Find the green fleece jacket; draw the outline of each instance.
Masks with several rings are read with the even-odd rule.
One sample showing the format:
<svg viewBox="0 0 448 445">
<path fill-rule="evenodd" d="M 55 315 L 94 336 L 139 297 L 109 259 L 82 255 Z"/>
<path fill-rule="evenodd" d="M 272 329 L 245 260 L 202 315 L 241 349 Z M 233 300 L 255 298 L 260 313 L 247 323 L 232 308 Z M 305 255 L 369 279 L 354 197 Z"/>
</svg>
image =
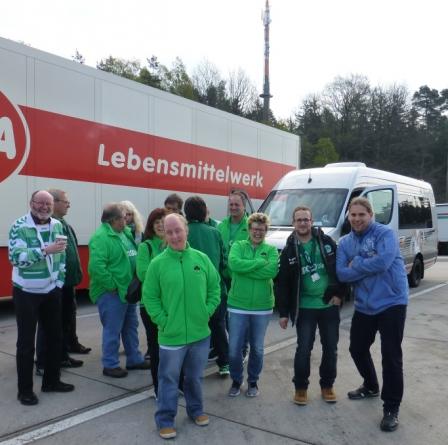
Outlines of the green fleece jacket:
<svg viewBox="0 0 448 445">
<path fill-rule="evenodd" d="M 217 228 L 221 234 L 223 240 L 224 246 L 227 250 L 228 253 L 232 245 L 235 241 L 247 240 L 249 232 L 248 231 L 248 223 L 247 225 L 248 216 L 244 215 L 232 239 L 230 230 L 231 224 L 231 217 L 229 216 L 225 218 L 222 222 L 218 224 Z"/>
<path fill-rule="evenodd" d="M 145 241 L 139 244 L 138 249 L 136 265 L 136 273 L 139 280 L 143 283 L 145 279 L 146 273 L 148 269 L 150 262 L 165 249 L 165 244 L 161 238 L 155 236 L 154 238 L 145 240 Z"/>
<path fill-rule="evenodd" d="M 226 256 L 228 256 L 233 243 L 237 241 L 247 240 L 249 235 L 248 228 L 248 216 L 244 215 L 236 231 L 231 238 L 231 217 L 229 216 L 225 218 L 222 222 L 218 224 L 217 228 L 221 234 L 223 241 Z M 226 268 L 224 272 L 224 276 L 230 286 L 230 282 L 231 274 L 229 268 Z"/>
<path fill-rule="evenodd" d="M 264 242 L 254 248 L 249 240 L 235 242 L 232 246 L 229 257 L 229 264 L 232 274 L 232 282 L 228 300 L 228 306 L 233 308 L 247 310 L 268 310 L 273 308 L 274 304 L 273 281 L 278 271 L 278 253 L 275 247 Z"/>
<path fill-rule="evenodd" d="M 107 292 L 117 291 L 121 301 L 126 304 L 125 296 L 134 273 L 126 250 L 120 238 L 120 235 L 107 223 L 103 223 L 92 236 L 89 243 L 89 260 L 88 269 L 90 280 L 90 286 L 89 293 L 91 301 L 95 304 L 101 295 Z M 138 252 L 130 230 L 126 227 L 123 232 L 135 247 L 135 254 Z"/>
<path fill-rule="evenodd" d="M 227 267 L 227 258 L 223 244 L 222 238 L 220 232 L 215 228 L 204 222 L 192 221 L 188 225 L 188 241 L 191 247 L 205 253 L 209 258 L 222 278 L 224 278 L 224 274 Z M 224 281 L 221 279 L 221 298 L 225 297 L 227 293 L 226 287 Z"/>
<path fill-rule="evenodd" d="M 209 319 L 220 302 L 220 281 L 218 273 L 207 255 L 192 248 L 187 244 L 186 250 L 178 251 L 168 247 L 150 263 L 143 285 L 142 301 L 153 322 L 158 325 L 158 340 L 160 345 L 169 346 L 180 346 L 192 343 L 203 339 L 210 335 L 210 330 L 208 326 Z"/>
</svg>

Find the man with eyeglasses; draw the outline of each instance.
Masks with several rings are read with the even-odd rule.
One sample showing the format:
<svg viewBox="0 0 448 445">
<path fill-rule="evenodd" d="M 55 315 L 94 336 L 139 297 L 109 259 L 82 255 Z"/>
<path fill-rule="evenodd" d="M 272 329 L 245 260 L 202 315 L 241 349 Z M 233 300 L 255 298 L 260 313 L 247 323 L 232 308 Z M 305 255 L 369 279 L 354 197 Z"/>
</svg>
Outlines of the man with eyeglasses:
<svg viewBox="0 0 448 445">
<path fill-rule="evenodd" d="M 293 210 L 293 222 L 294 230 L 288 238 L 280 257 L 280 267 L 276 285 L 276 294 L 280 317 L 279 322 L 281 328 L 286 329 L 290 318 L 297 331 L 297 347 L 294 360 L 294 376 L 295 394 L 293 400 L 297 405 L 306 405 L 308 401 L 308 392 L 310 369 L 310 358 L 315 338 L 316 328 L 319 327 L 322 349 L 322 357 L 319 370 L 321 393 L 323 400 L 328 403 L 335 403 L 337 399 L 333 386 L 336 377 L 337 351 L 340 317 L 339 311 L 345 291 L 345 286 L 338 282 L 336 274 L 336 243 L 320 229 L 313 226 L 312 213 L 310 207 L 300 206 Z"/>
<path fill-rule="evenodd" d="M 63 338 L 62 347 L 61 368 L 76 368 L 83 365 L 83 361 L 75 359 L 69 356 L 68 353 L 87 354 L 92 350 L 80 344 L 76 332 L 76 311 L 77 313 L 75 287 L 82 281 L 82 272 L 80 260 L 77 247 L 77 239 L 73 227 L 67 223 L 64 218 L 67 214 L 70 207 L 70 203 L 66 192 L 58 189 L 49 189 L 48 192 L 52 195 L 54 200 L 53 217 L 57 219 L 62 224 L 64 236 L 67 236 L 66 261 L 65 281 L 62 290 L 61 308 L 62 324 L 62 334 Z M 36 351 L 37 356 L 36 369 L 36 375 L 42 375 L 46 352 L 43 346 L 44 339 L 44 335 L 42 330 L 39 325 L 37 340 Z"/>
<path fill-rule="evenodd" d="M 67 214 L 71 206 L 66 192 L 58 189 L 50 189 L 49 192 L 54 198 L 54 206 L 53 217 L 59 220 L 63 227 L 63 231 L 67 238 L 66 261 L 66 272 L 64 285 L 62 289 L 63 297 L 62 307 L 63 337 L 64 346 L 66 346 L 68 352 L 78 354 L 87 354 L 91 351 L 91 347 L 86 347 L 80 343 L 76 331 L 76 299 L 75 288 L 82 280 L 83 276 L 80 259 L 77 246 L 78 242 L 74 229 L 64 218 Z"/>
<path fill-rule="evenodd" d="M 58 237 L 63 235 L 62 226 L 58 220 L 51 217 L 53 210 L 54 201 L 51 194 L 44 190 L 33 192 L 30 202 L 30 212 L 15 221 L 10 230 L 8 247 L 9 259 L 13 266 L 12 278 L 13 286 L 13 297 L 16 313 L 18 339 L 16 358 L 18 378 L 18 400 L 24 405 L 36 405 L 39 401 L 33 390 L 33 366 L 35 348 L 34 343 L 38 320 L 45 334 L 48 356 L 45 365 L 41 388 L 43 392 L 69 392 L 74 390 L 74 386 L 60 381 L 60 358 L 62 343 L 61 312 L 60 308 L 61 292 L 65 277 L 65 257 L 66 241 Z"/>
</svg>

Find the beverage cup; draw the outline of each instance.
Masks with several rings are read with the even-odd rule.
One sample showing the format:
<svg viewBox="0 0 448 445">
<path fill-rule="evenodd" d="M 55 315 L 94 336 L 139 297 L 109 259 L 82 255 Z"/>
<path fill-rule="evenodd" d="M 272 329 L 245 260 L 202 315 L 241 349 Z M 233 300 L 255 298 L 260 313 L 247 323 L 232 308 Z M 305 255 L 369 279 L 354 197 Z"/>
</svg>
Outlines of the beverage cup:
<svg viewBox="0 0 448 445">
<path fill-rule="evenodd" d="M 58 244 L 62 244 L 66 245 L 67 243 L 67 236 L 61 234 L 57 234 L 55 237 L 55 242 Z"/>
</svg>

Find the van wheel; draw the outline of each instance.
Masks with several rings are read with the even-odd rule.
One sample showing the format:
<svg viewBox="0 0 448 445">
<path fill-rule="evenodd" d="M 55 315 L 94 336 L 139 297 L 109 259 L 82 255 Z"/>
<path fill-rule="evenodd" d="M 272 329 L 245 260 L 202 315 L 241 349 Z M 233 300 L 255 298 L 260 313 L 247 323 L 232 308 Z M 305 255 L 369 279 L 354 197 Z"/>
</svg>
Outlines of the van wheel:
<svg viewBox="0 0 448 445">
<path fill-rule="evenodd" d="M 409 283 L 410 287 L 418 287 L 420 283 L 422 277 L 423 271 L 423 264 L 421 259 L 417 257 L 414 261 L 412 269 L 408 276 Z"/>
</svg>

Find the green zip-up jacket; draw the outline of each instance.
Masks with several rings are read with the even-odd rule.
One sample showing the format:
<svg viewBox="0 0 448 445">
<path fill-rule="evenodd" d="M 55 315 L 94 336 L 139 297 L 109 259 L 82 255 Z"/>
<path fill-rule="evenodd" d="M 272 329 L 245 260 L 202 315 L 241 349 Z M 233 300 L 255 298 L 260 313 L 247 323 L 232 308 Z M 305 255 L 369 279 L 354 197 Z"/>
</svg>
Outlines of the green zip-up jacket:
<svg viewBox="0 0 448 445">
<path fill-rule="evenodd" d="M 232 239 L 230 234 L 231 218 L 230 216 L 227 217 L 218 224 L 217 228 L 220 232 L 223 240 L 224 246 L 227 250 L 228 253 L 232 245 L 235 241 L 247 240 L 249 235 L 248 228 L 248 216 L 244 215 Z"/>
<path fill-rule="evenodd" d="M 229 257 L 229 264 L 232 274 L 232 282 L 228 300 L 228 306 L 236 309 L 251 310 L 268 310 L 273 308 L 274 304 L 273 281 L 278 271 L 278 253 L 275 247 L 264 242 L 254 248 L 249 240 L 235 242 L 232 246 Z"/>
<path fill-rule="evenodd" d="M 126 304 L 125 298 L 128 287 L 133 277 L 133 272 L 127 252 L 120 238 L 120 235 L 107 223 L 102 223 L 100 227 L 94 233 L 89 242 L 89 259 L 88 270 L 90 278 L 90 286 L 89 293 L 91 301 L 95 304 L 101 295 L 107 292 L 117 291 L 121 301 Z M 130 230 L 126 227 L 123 232 L 134 245 L 137 253 L 137 249 Z"/>
<path fill-rule="evenodd" d="M 80 259 L 77 246 L 78 246 L 76 235 L 72 226 L 67 223 L 64 218 L 56 218 L 61 222 L 63 229 L 63 233 L 67 236 L 66 261 L 66 269 L 64 286 L 76 286 L 81 282 L 83 277 Z"/>
<path fill-rule="evenodd" d="M 45 256 L 43 250 L 45 246 L 30 212 L 15 221 L 10 230 L 8 247 L 9 255 L 9 260 L 13 267 L 12 278 L 13 285 L 30 293 L 46 294 L 56 287 L 62 287 L 65 279 L 65 252 L 52 254 Z M 56 235 L 63 234 L 63 229 L 58 220 L 51 218 L 48 224 L 49 236 L 49 243 L 54 243 Z"/>
<path fill-rule="evenodd" d="M 165 244 L 161 238 L 155 236 L 154 238 L 145 240 L 145 241 L 139 244 L 138 249 L 136 265 L 136 273 L 139 280 L 143 283 L 150 263 L 153 259 L 163 251 L 165 247 Z"/>
<path fill-rule="evenodd" d="M 225 218 L 222 222 L 218 224 L 217 228 L 221 234 L 223 241 L 226 256 L 228 256 L 233 243 L 237 241 L 247 240 L 249 235 L 248 228 L 248 216 L 245 214 L 240 222 L 236 232 L 234 234 L 233 238 L 231 238 L 231 217 L 229 216 Z M 229 286 L 230 280 L 230 272 L 227 267 L 224 274 Z"/>
<path fill-rule="evenodd" d="M 152 320 L 158 327 L 158 339 L 160 345 L 169 346 L 181 346 L 202 340 L 210 335 L 208 323 L 211 316 L 220 302 L 220 281 L 218 273 L 207 255 L 192 248 L 187 244 L 186 249 L 179 252 L 168 247 L 150 263 L 143 285 L 142 300 L 145 307 Z"/>
<path fill-rule="evenodd" d="M 220 232 L 215 228 L 204 222 L 192 221 L 188 225 L 189 230 L 188 235 L 188 241 L 191 247 L 205 253 L 209 257 L 222 279 L 227 267 L 227 258 L 223 244 L 222 238 Z M 225 283 L 221 279 L 221 296 L 225 297 L 227 293 Z"/>
</svg>

